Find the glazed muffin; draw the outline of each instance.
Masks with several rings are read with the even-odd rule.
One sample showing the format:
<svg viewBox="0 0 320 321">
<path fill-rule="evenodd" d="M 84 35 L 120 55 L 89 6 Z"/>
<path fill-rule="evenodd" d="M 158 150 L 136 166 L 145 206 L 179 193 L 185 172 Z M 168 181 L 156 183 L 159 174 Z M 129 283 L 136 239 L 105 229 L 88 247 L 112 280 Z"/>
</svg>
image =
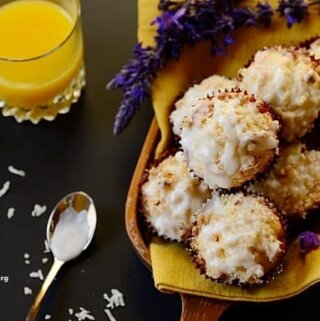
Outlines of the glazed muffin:
<svg viewBox="0 0 320 321">
<path fill-rule="evenodd" d="M 320 38 L 317 38 L 317 39 L 313 41 L 310 45 L 309 51 L 312 56 L 319 60 L 320 60 Z"/>
<path fill-rule="evenodd" d="M 217 75 L 214 75 L 210 77 L 205 79 L 199 84 L 197 84 L 187 90 L 183 97 L 175 103 L 175 110 L 171 113 L 170 118 L 173 128 L 173 132 L 177 135 L 181 134 L 182 125 L 184 121 L 188 121 L 192 116 L 194 110 L 194 106 L 201 98 L 205 98 L 209 95 L 210 96 L 215 92 L 229 90 L 237 86 L 237 81 L 232 79 Z"/>
<path fill-rule="evenodd" d="M 272 200 L 282 211 L 288 218 L 300 218 L 304 219 L 310 211 L 318 208 L 320 203 L 320 152 L 313 150 L 307 150 L 304 144 L 298 143 L 293 143 L 281 149 L 279 157 L 271 170 L 266 177 L 261 180 L 254 183 L 249 189 L 256 192 L 264 194 Z"/>
<path fill-rule="evenodd" d="M 152 167 L 148 172 L 147 178 L 141 187 L 141 208 L 146 221 L 151 228 L 156 234 L 165 238 L 177 241 L 181 241 L 189 234 L 191 227 L 191 217 L 211 195 L 211 192 L 205 183 L 189 171 L 184 155 L 180 150 L 174 156 L 170 156 L 165 159 L 157 166 Z"/>
<path fill-rule="evenodd" d="M 249 66 L 239 70 L 240 88 L 260 97 L 270 104 L 282 120 L 283 126 L 283 130 L 282 135 L 285 140 L 292 141 L 303 136 L 312 128 L 320 110 L 320 77 L 316 70 L 316 61 L 310 57 L 307 50 L 302 48 L 271 47 L 258 51 Z"/>
<path fill-rule="evenodd" d="M 278 149 L 278 138 L 279 122 L 274 119 L 266 103 L 247 94 L 239 91 L 231 92 L 217 93 L 213 96 L 202 99 L 195 105 L 195 109 L 192 119 L 184 122 L 181 133 L 180 143 L 187 159 L 189 167 L 213 189 L 238 187 L 252 179 L 259 173 L 264 172 L 277 153 Z"/>
<path fill-rule="evenodd" d="M 285 232 L 285 226 L 275 206 L 263 197 L 252 194 L 246 195 L 240 192 L 235 194 L 215 194 L 196 214 L 190 242 L 190 249 L 196 264 L 207 277 L 232 285 L 258 285 L 264 283 L 281 270 L 281 262 L 286 249 Z"/>
</svg>

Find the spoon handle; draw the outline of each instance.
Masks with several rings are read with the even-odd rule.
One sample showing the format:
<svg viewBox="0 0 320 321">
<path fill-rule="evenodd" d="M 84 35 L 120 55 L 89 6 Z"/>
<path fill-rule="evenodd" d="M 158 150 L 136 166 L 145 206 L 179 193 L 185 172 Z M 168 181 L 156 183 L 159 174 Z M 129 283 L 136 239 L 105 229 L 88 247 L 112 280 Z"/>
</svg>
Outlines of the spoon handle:
<svg viewBox="0 0 320 321">
<path fill-rule="evenodd" d="M 44 281 L 42 286 L 37 296 L 34 301 L 33 305 L 32 305 L 26 318 L 26 321 L 35 321 L 38 314 L 39 308 L 40 310 L 41 303 L 48 289 L 64 262 L 59 260 L 55 259 L 53 264 L 45 280 Z"/>
</svg>

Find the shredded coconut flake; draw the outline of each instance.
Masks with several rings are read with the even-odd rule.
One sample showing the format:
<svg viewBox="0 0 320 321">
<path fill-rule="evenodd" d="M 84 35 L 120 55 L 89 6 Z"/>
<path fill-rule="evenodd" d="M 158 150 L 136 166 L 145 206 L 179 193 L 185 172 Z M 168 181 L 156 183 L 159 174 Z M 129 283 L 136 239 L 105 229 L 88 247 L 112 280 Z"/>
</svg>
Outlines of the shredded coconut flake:
<svg viewBox="0 0 320 321">
<path fill-rule="evenodd" d="M 0 198 L 4 196 L 8 191 L 10 187 L 10 181 L 6 181 L 3 185 L 3 186 L 0 190 Z"/>
<path fill-rule="evenodd" d="M 227 195 L 215 193 L 212 199 L 208 201 L 204 207 L 195 215 L 196 220 L 191 243 L 191 249 L 197 252 L 197 260 L 204 262 L 206 275 L 212 278 L 217 279 L 223 277 L 224 283 L 231 283 L 236 280 L 242 283 L 261 284 L 263 276 L 271 270 L 271 268 L 275 268 L 283 254 L 283 249 L 284 245 L 282 224 L 275 211 L 262 196 L 248 195 L 238 192 L 239 193 Z"/>
<path fill-rule="evenodd" d="M 68 310 L 70 315 L 73 315 L 74 312 L 72 308 L 69 308 Z"/>
<path fill-rule="evenodd" d="M 125 305 L 123 295 L 118 289 L 112 289 L 111 292 L 112 295 L 109 297 L 106 292 L 105 294 L 104 292 L 103 297 L 108 303 L 106 307 L 110 309 L 115 309 L 113 308 L 121 306 L 124 307 Z"/>
<path fill-rule="evenodd" d="M 30 260 L 25 260 L 25 264 L 29 265 L 30 264 Z"/>
<path fill-rule="evenodd" d="M 304 144 L 298 142 L 286 146 L 280 150 L 279 157 L 268 174 L 262 179 L 255 182 L 248 190 L 263 194 L 272 200 L 281 210 L 283 214 L 289 218 L 305 219 L 311 211 L 318 208 L 320 200 L 320 151 L 314 150 L 308 150 Z"/>
<path fill-rule="evenodd" d="M 174 155 L 168 157 L 156 166 L 151 168 L 148 173 L 148 180 L 142 185 L 141 192 L 141 200 L 143 212 L 146 220 L 159 235 L 172 240 L 181 241 L 188 235 L 192 227 L 192 214 L 197 211 L 210 196 L 211 192 L 206 184 L 193 174 L 189 170 L 184 153 L 180 151 Z"/>
<path fill-rule="evenodd" d="M 49 259 L 47 258 L 42 258 L 42 263 L 45 264 L 47 263 Z"/>
<path fill-rule="evenodd" d="M 80 312 L 77 312 L 75 315 L 78 320 L 78 321 L 87 320 L 95 320 L 95 319 L 91 314 L 91 312 L 87 310 L 82 307 L 80 307 Z"/>
<path fill-rule="evenodd" d="M 10 219 L 14 216 L 15 212 L 15 209 L 13 208 L 9 208 L 7 212 L 7 218 Z"/>
<path fill-rule="evenodd" d="M 249 92 L 271 104 L 274 110 L 282 120 L 282 137 L 288 141 L 293 141 L 303 136 L 312 128 L 314 123 L 318 116 L 320 107 L 320 77 L 313 66 L 313 62 L 302 48 L 297 49 L 280 47 L 262 49 L 256 53 L 250 65 L 246 68 L 240 69 L 239 74 L 242 80 L 240 84 L 240 88 Z"/>
<path fill-rule="evenodd" d="M 29 274 L 30 278 L 39 278 L 40 280 L 44 280 L 43 274 L 41 269 L 37 270 L 39 271 L 33 272 L 32 272 Z"/>
<path fill-rule="evenodd" d="M 28 287 L 24 287 L 24 295 L 31 295 L 32 294 L 32 290 Z"/>
<path fill-rule="evenodd" d="M 44 244 L 45 248 L 44 253 L 50 253 L 51 252 L 48 241 L 46 240 L 44 240 Z"/>
<path fill-rule="evenodd" d="M 24 255 L 24 259 L 29 259 L 30 258 L 30 254 L 29 253 L 25 253 Z"/>
<path fill-rule="evenodd" d="M 109 309 L 106 309 L 104 310 L 108 317 L 110 321 L 116 321 L 116 320 Z"/>
<path fill-rule="evenodd" d="M 50 320 L 51 319 L 51 315 L 47 315 L 49 314 L 45 315 L 45 320 Z"/>
<path fill-rule="evenodd" d="M 8 171 L 13 174 L 18 176 L 25 177 L 26 175 L 25 171 L 21 170 L 18 169 L 11 165 L 8 167 Z"/>
<path fill-rule="evenodd" d="M 35 204 L 34 208 L 31 214 L 33 218 L 34 217 L 39 217 L 44 214 L 47 210 L 47 206 L 45 205 L 42 206 L 38 204 Z"/>
<path fill-rule="evenodd" d="M 175 105 L 176 109 L 171 113 L 170 117 L 173 127 L 173 132 L 177 135 L 181 135 L 183 123 L 187 121 L 193 117 L 193 106 L 199 102 L 203 98 L 210 96 L 215 92 L 230 90 L 238 85 L 236 80 L 232 80 L 222 76 L 217 75 L 213 75 L 205 79 L 200 83 L 193 86 L 189 88 L 181 99 L 177 101 Z"/>
<path fill-rule="evenodd" d="M 264 102 L 260 98 L 255 99 L 243 92 L 233 92 L 229 93 L 218 93 L 213 97 L 209 97 L 201 100 L 195 105 L 192 119 L 184 122 L 180 137 L 180 144 L 185 154 L 189 168 L 198 176 L 203 178 L 204 182 L 212 188 L 225 188 L 238 187 L 252 179 L 259 173 L 265 170 L 266 166 L 271 162 L 277 152 L 279 142 L 278 138 L 279 122 L 273 118 Z"/>
</svg>

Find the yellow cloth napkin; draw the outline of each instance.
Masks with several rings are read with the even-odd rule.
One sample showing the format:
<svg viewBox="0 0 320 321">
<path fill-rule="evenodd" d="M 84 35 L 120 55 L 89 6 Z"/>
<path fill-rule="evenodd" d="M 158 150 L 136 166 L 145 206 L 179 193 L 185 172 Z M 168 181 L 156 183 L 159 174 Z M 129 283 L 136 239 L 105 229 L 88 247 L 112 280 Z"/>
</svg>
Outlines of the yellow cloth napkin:
<svg viewBox="0 0 320 321">
<path fill-rule="evenodd" d="M 185 48 L 179 60 L 168 63 L 165 69 L 159 72 L 152 88 L 152 100 L 155 113 L 161 132 L 161 139 L 155 154 L 161 153 L 166 147 L 170 141 L 171 131 L 169 121 L 169 112 L 178 95 L 182 93 L 193 83 L 215 73 L 232 77 L 236 75 L 236 71 L 247 62 L 252 55 L 259 49 L 265 46 L 276 44 L 293 44 L 307 39 L 320 33 L 320 18 L 318 14 L 318 8 L 312 7 L 310 11 L 310 16 L 301 23 L 294 25 L 291 29 L 287 29 L 285 18 L 274 17 L 271 27 L 267 29 L 261 28 L 257 29 L 253 27 L 240 30 L 235 35 L 235 45 L 229 47 L 227 56 L 213 58 L 210 54 L 210 44 L 203 43 L 193 48 Z M 320 279 L 320 250 L 310 252 L 304 260 L 300 255 L 297 242 L 291 245 L 285 263 L 285 271 L 267 285 L 254 289 L 242 289 L 215 283 L 201 276 L 184 249 L 178 245 L 155 240 L 150 246 L 153 274 L 156 287 L 162 291 L 175 291 L 215 298 L 237 300 L 268 301 L 282 299 L 296 294 Z M 155 26 L 151 27 L 150 23 L 158 13 L 157 8 L 158 0 L 138 0 L 138 39 L 145 45 L 154 45 Z M 246 0 L 244 4 L 253 5 L 258 1 Z M 276 8 L 277 0 L 269 0 L 271 4 Z"/>
<path fill-rule="evenodd" d="M 300 255 L 298 242 L 294 242 L 290 247 L 285 259 L 285 269 L 283 273 L 277 276 L 270 282 L 266 285 L 254 288 L 248 289 L 234 287 L 217 283 L 205 278 L 194 266 L 191 259 L 188 254 L 181 245 L 165 243 L 155 239 L 150 245 L 153 275 L 155 284 L 158 289 L 162 291 L 168 291 L 179 292 L 212 298 L 225 299 L 236 301 L 258 301 L 262 302 L 278 300 L 294 296 L 310 286 L 320 281 L 320 250 L 316 250 L 311 252 L 304 258 Z"/>
</svg>

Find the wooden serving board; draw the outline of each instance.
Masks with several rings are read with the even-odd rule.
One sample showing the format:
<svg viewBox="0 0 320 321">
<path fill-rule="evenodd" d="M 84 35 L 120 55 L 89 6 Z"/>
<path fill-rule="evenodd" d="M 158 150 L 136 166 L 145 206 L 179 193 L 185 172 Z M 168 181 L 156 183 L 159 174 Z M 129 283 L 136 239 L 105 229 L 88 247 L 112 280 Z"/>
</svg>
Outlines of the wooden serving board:
<svg viewBox="0 0 320 321">
<path fill-rule="evenodd" d="M 146 240 L 144 231 L 145 229 L 139 218 L 139 210 L 138 205 L 140 183 L 142 178 L 149 163 L 153 161 L 157 144 L 159 141 L 160 134 L 156 119 L 154 119 L 151 125 L 135 169 L 127 197 L 125 219 L 127 233 L 138 255 L 147 267 L 152 271 L 151 258 L 148 241 Z M 180 293 L 182 305 L 181 321 L 217 321 L 223 312 L 234 302 L 234 298 L 230 297 L 230 301 L 224 297 L 222 299 L 199 297 L 183 293 Z M 282 297 L 284 298 L 294 296 L 305 290 L 312 285 L 320 281 L 319 272 L 313 273 L 314 268 L 310 268 L 310 261 L 318 262 L 320 257 L 320 250 L 312 252 L 303 260 L 296 262 L 297 266 L 287 266 L 290 271 L 295 267 L 299 273 L 309 277 L 309 282 L 289 295 Z M 320 150 L 320 143 L 319 139 L 320 131 L 320 127 L 318 123 L 312 132 L 306 136 L 304 140 L 308 148 Z M 319 231 L 320 229 L 320 219 L 313 223 L 312 227 Z M 253 301 L 244 298 L 244 301 Z M 279 300 L 278 297 L 273 300 Z M 305 267 L 309 264 L 309 268 Z"/>
<path fill-rule="evenodd" d="M 141 179 L 148 164 L 153 158 L 156 146 L 159 140 L 159 129 L 156 120 L 154 119 L 151 125 L 143 147 L 135 169 L 128 193 L 126 204 L 125 220 L 127 233 L 138 255 L 146 266 L 151 270 L 151 260 L 150 253 L 147 242 L 143 239 L 143 234 L 141 230 L 141 222 L 139 222 L 138 206 L 139 188 Z M 193 296 L 181 293 L 182 306 L 181 321 L 217 321 L 225 310 L 229 307 L 232 302 Z"/>
</svg>

